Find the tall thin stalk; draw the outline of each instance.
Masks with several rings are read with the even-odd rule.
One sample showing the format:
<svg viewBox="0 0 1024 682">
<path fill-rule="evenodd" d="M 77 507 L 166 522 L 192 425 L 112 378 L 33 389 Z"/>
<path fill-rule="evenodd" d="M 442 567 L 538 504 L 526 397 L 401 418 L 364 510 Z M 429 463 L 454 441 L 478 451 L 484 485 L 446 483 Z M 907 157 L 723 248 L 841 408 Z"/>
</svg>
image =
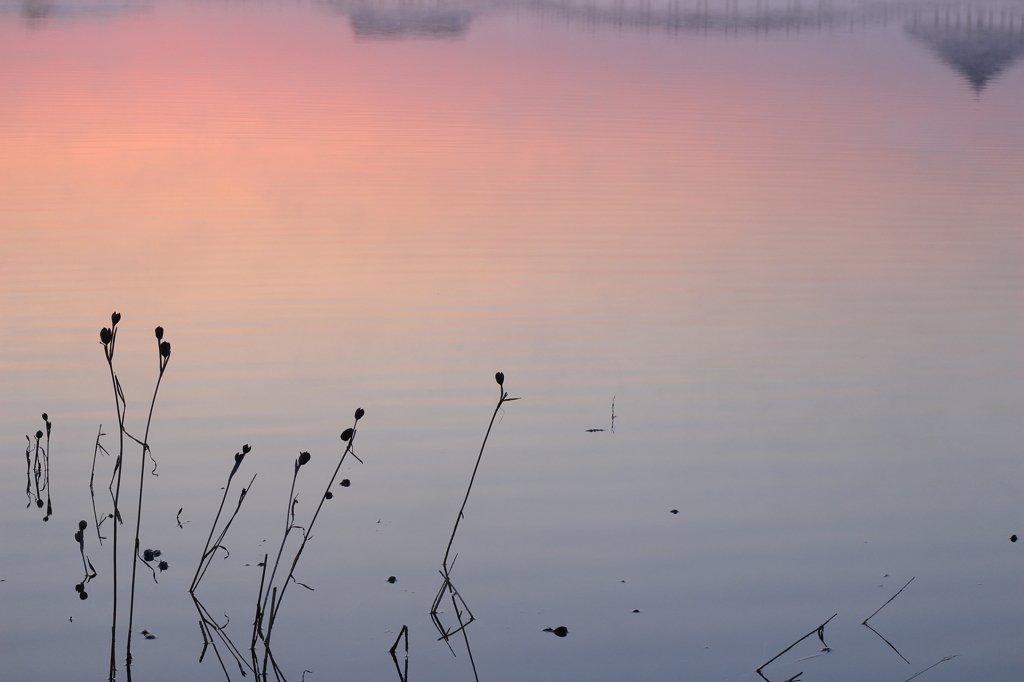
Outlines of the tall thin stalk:
<svg viewBox="0 0 1024 682">
<path fill-rule="evenodd" d="M 137 566 L 139 558 L 140 541 L 139 539 L 144 488 L 146 457 L 149 452 L 148 437 L 155 403 L 164 372 L 168 363 L 171 352 L 171 343 L 162 340 L 164 329 L 159 326 L 154 330 L 158 346 L 159 373 L 150 406 L 142 443 L 142 451 L 134 544 L 129 609 L 129 619 L 126 646 L 126 669 L 127 679 L 131 681 L 131 667 L 132 659 L 131 650 Z"/>
<path fill-rule="evenodd" d="M 294 523 L 294 508 L 297 501 L 294 497 L 294 485 L 300 467 L 310 460 L 308 453 L 302 453 L 296 462 L 289 507 L 289 520 L 267 588 L 268 595 L 264 596 L 262 611 L 258 618 L 260 624 L 265 615 L 269 615 L 265 634 L 261 634 L 265 647 L 264 666 L 264 676 L 266 672 L 266 667 L 273 627 L 279 607 L 289 584 L 295 581 L 294 574 L 299 560 L 311 536 L 313 528 L 325 501 L 333 496 L 331 491 L 342 465 L 349 454 L 359 459 L 353 451 L 358 422 L 366 414 L 362 408 L 355 410 L 353 426 L 345 430 L 341 435 L 341 439 L 346 442 L 346 447 L 320 499 L 317 507 L 309 523 L 303 528 L 301 543 L 293 558 L 287 575 L 279 589 L 275 585 L 271 590 L 287 536 L 291 529 L 297 527 Z M 270 610 L 267 614 L 268 598 Z"/>
<path fill-rule="evenodd" d="M 124 398 L 112 362 L 116 344 L 117 326 L 121 316 L 115 311 L 111 317 L 112 326 L 101 330 L 100 337 L 111 378 L 119 427 L 119 448 L 114 467 L 114 477 L 111 482 L 114 511 L 112 563 L 113 595 L 110 655 L 108 681 L 113 682 L 116 674 L 116 642 L 118 595 L 118 525 L 122 522 L 119 511 L 119 503 L 125 432 L 124 421 Z"/>
<path fill-rule="evenodd" d="M 449 569 L 448 560 L 453 542 L 460 522 L 464 516 L 464 512 L 482 457 L 489 436 L 498 413 L 505 402 L 514 401 L 520 398 L 508 398 L 508 394 L 503 388 L 504 374 L 500 371 L 494 376 L 499 386 L 500 397 L 491 419 L 481 446 L 476 463 L 473 470 L 470 481 L 452 531 L 443 560 L 444 571 L 447 576 Z"/>
</svg>

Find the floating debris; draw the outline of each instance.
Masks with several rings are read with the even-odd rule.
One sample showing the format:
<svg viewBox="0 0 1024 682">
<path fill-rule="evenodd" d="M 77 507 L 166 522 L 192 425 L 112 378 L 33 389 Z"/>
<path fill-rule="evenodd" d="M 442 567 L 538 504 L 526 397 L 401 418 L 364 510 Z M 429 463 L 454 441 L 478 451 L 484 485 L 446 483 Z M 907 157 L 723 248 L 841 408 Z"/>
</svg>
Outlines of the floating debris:
<svg viewBox="0 0 1024 682">
<path fill-rule="evenodd" d="M 597 432 L 601 432 L 606 431 L 602 428 L 590 428 L 592 429 L 587 429 L 586 432 L 591 433 Z"/>
<path fill-rule="evenodd" d="M 640 611 L 639 609 L 635 609 L 631 612 L 634 613 L 640 613 Z"/>
<path fill-rule="evenodd" d="M 1016 534 L 1014 534 L 1009 537 L 1010 541 L 1015 543 L 1017 540 L 1018 539 Z"/>
<path fill-rule="evenodd" d="M 397 580 L 396 576 L 392 575 L 387 578 L 387 582 L 391 584 L 395 584 Z"/>
<path fill-rule="evenodd" d="M 342 480 L 339 484 L 340 486 L 345 487 L 350 487 L 351 483 L 351 481 L 347 478 Z"/>
<path fill-rule="evenodd" d="M 560 627 L 552 628 L 548 627 L 543 629 L 542 632 L 550 632 L 554 634 L 559 637 L 565 637 L 569 633 L 568 629 L 564 626 L 558 626 Z"/>
<path fill-rule="evenodd" d="M 678 514 L 679 512 L 679 510 L 677 509 L 673 509 L 669 511 L 671 512 L 669 513 L 674 514 Z"/>
</svg>

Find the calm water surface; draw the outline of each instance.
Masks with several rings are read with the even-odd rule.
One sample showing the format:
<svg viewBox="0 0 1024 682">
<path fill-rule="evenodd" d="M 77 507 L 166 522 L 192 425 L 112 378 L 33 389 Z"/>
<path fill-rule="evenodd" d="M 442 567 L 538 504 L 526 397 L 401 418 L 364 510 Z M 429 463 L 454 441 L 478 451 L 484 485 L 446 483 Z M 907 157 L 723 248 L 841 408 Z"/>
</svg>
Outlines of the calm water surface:
<svg viewBox="0 0 1024 682">
<path fill-rule="evenodd" d="M 85 2 L 5 0 L 0 4 L 0 465 L 0 679 L 106 680 L 111 618 L 111 538 L 99 546 L 88 485 L 98 427 L 116 452 L 117 420 L 98 330 L 121 312 L 115 365 L 128 403 L 128 430 L 141 434 L 159 365 L 152 330 L 162 324 L 173 347 L 149 436 L 160 476 L 147 478 L 140 541 L 169 562 L 156 585 L 144 569 L 136 598 L 133 674 L 141 681 L 225 678 L 211 652 L 199 663 L 203 639 L 188 589 L 236 451 L 252 444 L 235 484 L 259 474 L 198 595 L 243 651 L 247 649 L 262 557 L 281 541 L 295 456 L 313 453 L 299 479 L 296 524 L 308 521 L 344 447 L 338 436 L 363 406 L 356 452 L 320 516 L 295 578 L 275 625 L 274 654 L 288 680 L 396 680 L 388 647 L 408 624 L 412 680 L 474 680 L 463 639 L 446 648 L 428 618 L 448 537 L 498 394 L 492 375 L 502 369 L 513 401 L 498 415 L 456 541 L 453 580 L 477 620 L 466 629 L 480 681 L 757 681 L 754 669 L 826 620 L 827 654 L 813 635 L 763 670 L 769 680 L 902 681 L 947 657 L 920 681 L 1024 679 L 1024 545 L 1007 539 L 1024 530 L 1024 201 L 1024 6 L 1020 3 L 913 5 L 846 3 L 527 3 Z M 50 520 L 36 507 L 23 449 L 50 415 Z M 85 549 L 98 574 L 79 600 L 83 565 L 73 533 L 86 518 Z M 108 512 L 111 457 L 97 462 L 97 508 Z M 122 501 L 122 551 L 134 533 L 135 502 Z M 137 485 L 139 447 L 127 450 L 125 487 Z M 898 652 L 860 623 L 914 577 L 912 584 L 869 622 Z M 565 639 L 541 629 L 567 626 Z"/>
</svg>

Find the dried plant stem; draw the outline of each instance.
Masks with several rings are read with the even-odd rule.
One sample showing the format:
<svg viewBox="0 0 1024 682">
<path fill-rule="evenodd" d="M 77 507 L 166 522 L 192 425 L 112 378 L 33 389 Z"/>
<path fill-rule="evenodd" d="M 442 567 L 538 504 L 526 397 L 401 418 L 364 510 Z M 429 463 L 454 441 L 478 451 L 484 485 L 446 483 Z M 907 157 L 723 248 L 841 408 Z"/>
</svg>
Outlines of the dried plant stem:
<svg viewBox="0 0 1024 682">
<path fill-rule="evenodd" d="M 500 397 L 495 409 L 486 432 L 472 473 L 470 481 L 452 531 L 446 550 L 443 561 L 444 572 L 447 578 L 449 571 L 448 560 L 458 527 L 460 522 L 464 517 L 464 512 L 482 457 L 484 450 L 495 420 L 504 402 L 518 400 L 518 398 L 508 398 L 508 394 L 499 383 Z"/>
<path fill-rule="evenodd" d="M 280 592 L 271 606 L 271 615 L 265 638 L 265 645 L 269 648 L 273 625 L 279 606 L 290 583 L 294 581 L 294 573 L 299 560 L 311 536 L 312 530 L 321 510 L 347 456 L 353 453 L 358 421 L 361 412 L 358 412 L 344 451 L 320 499 L 317 507 L 310 521 L 303 530 L 301 543 L 292 561 L 288 574 L 280 588 Z M 293 515 L 290 527 L 295 527 Z M 272 572 L 270 584 L 273 584 L 274 575 Z M 275 562 L 275 572 L 277 567 L 277 562 Z M 295 508 L 292 504 L 290 511 Z M 285 544 L 282 540 L 282 549 Z M 281 555 L 279 550 L 278 561 Z M 293 492 L 294 490 L 294 477 L 293 479 Z"/>
<path fill-rule="evenodd" d="M 149 452 L 148 439 L 155 403 L 166 365 L 166 358 L 159 354 L 160 346 L 160 340 L 158 339 L 159 372 L 148 414 L 145 431 L 143 435 L 136 523 L 135 531 L 129 606 L 129 620 L 126 641 L 126 669 L 127 679 L 131 680 L 131 667 L 132 658 L 131 651 L 137 566 L 139 560 L 141 516 L 143 501 L 146 457 Z"/>
<path fill-rule="evenodd" d="M 914 580 L 916 576 L 910 579 L 902 588 L 874 612 L 863 621 L 861 625 L 867 625 L 867 622 L 879 612 L 887 605 L 891 602 Z"/>
<path fill-rule="evenodd" d="M 111 483 L 113 487 L 111 491 L 114 509 L 112 564 L 112 578 L 113 582 L 111 636 L 111 642 L 108 681 L 113 682 L 116 674 L 116 641 L 118 598 L 118 527 L 121 522 L 119 503 L 122 466 L 124 451 L 125 425 L 124 427 L 125 411 L 124 398 L 112 363 L 117 331 L 115 324 L 112 329 L 109 343 L 104 343 L 104 349 L 113 388 L 119 428 L 119 445 L 118 454 L 114 466 L 115 470 Z"/>
<path fill-rule="evenodd" d="M 755 672 L 764 679 L 768 679 L 760 672 L 771 663 L 789 651 L 805 639 L 817 633 L 823 644 L 824 644 L 823 634 L 825 625 L 833 619 L 837 614 L 832 616 L 816 628 L 807 634 L 797 640 L 778 654 L 757 668 Z"/>
</svg>

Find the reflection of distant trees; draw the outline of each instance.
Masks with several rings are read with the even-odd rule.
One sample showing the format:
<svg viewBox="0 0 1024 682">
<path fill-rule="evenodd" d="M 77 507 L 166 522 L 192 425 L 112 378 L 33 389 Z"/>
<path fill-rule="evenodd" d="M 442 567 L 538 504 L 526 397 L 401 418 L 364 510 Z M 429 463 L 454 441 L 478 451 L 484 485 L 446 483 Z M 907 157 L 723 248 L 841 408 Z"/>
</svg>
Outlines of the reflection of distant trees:
<svg viewBox="0 0 1024 682">
<path fill-rule="evenodd" d="M 390 38 L 415 37 L 451 38 L 460 38 L 465 35 L 473 14 L 466 9 L 457 7 L 447 8 L 442 6 L 420 7 L 406 3 L 395 7 L 381 6 L 370 4 L 354 7 L 348 13 L 354 33 L 359 37 Z"/>
<path fill-rule="evenodd" d="M 22 0 L 22 15 L 28 22 L 37 22 L 44 19 L 48 16 L 52 6 L 49 0 Z"/>
<path fill-rule="evenodd" d="M 749 33 L 794 32 L 845 29 L 902 21 L 925 12 L 964 8 L 1015 18 L 1019 25 L 1022 11 L 1020 3 L 1000 0 L 977 0 L 951 4 L 943 0 L 882 0 L 875 2 L 860 0 L 819 0 L 808 2 L 797 0 L 321 0 L 327 5 L 348 16 L 357 35 L 387 37 L 418 36 L 460 36 L 465 33 L 472 18 L 477 16 L 511 12 L 566 26 L 586 28 L 610 27 L 618 30 L 637 29 L 667 33 Z"/>
<path fill-rule="evenodd" d="M 103 20 L 152 6 L 152 0 L 0 0 L 0 19 L 6 16 L 21 17 L 30 28 L 44 28 L 52 21 L 84 20 Z"/>
<path fill-rule="evenodd" d="M 1005 11 L 986 10 L 973 7 L 937 7 L 928 13 L 916 14 L 906 25 L 907 33 L 927 46 L 942 60 L 966 78 L 976 92 L 980 93 L 989 82 L 1024 56 L 1024 22 L 1019 11 L 1015 14 Z"/>
</svg>

